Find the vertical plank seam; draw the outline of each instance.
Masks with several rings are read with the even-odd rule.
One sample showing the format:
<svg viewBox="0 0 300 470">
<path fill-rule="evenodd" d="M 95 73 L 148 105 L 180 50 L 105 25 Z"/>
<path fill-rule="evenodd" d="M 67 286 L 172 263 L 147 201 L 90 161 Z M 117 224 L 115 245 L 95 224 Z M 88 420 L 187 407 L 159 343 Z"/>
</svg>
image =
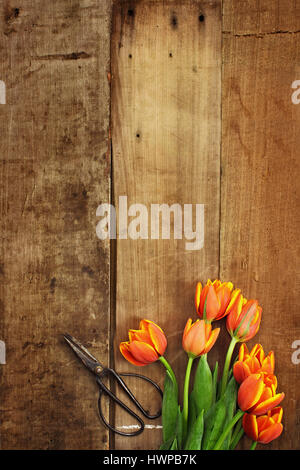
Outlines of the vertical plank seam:
<svg viewBox="0 0 300 470">
<path fill-rule="evenodd" d="M 109 342 L 110 349 L 109 354 L 109 367 L 115 368 L 114 351 L 114 345 L 116 326 L 116 280 L 117 274 L 116 270 L 117 264 L 117 245 L 116 240 L 112 239 L 110 241 L 110 327 L 109 331 L 110 335 Z M 111 152 L 111 172 L 110 181 L 111 185 L 110 198 L 110 204 L 114 205 L 114 192 L 113 169 L 113 152 L 112 139 L 110 145 Z M 109 412 L 110 422 L 113 423 L 115 422 L 115 406 L 110 404 L 109 407 Z M 113 431 L 109 431 L 109 448 L 114 449 L 115 440 Z M 115 383 L 111 381 L 110 386 L 111 390 L 115 393 Z"/>
<path fill-rule="evenodd" d="M 116 260 L 117 256 L 116 251 L 117 247 L 116 240 L 110 238 L 110 284 L 109 293 L 110 297 L 109 308 L 109 367 L 113 368 L 115 367 L 114 354 L 114 343 L 116 327 L 116 266 L 117 268 Z M 113 165 L 113 151 L 112 134 L 111 130 L 112 126 L 112 33 L 113 11 L 114 2 L 111 0 L 109 7 L 110 23 L 109 32 L 110 36 L 109 59 L 109 68 L 110 80 L 109 84 L 110 88 L 109 93 L 109 132 L 108 141 L 110 156 L 110 193 L 109 195 L 110 199 L 109 203 L 114 205 L 115 201 L 114 194 Z M 109 422 L 115 424 L 115 408 L 109 401 Z M 114 433 L 109 430 L 109 449 L 115 449 L 115 442 Z M 114 383 L 110 382 L 109 386 L 115 394 Z"/>
<path fill-rule="evenodd" d="M 221 96 L 220 105 L 220 142 L 219 165 L 219 242 L 218 265 L 218 279 L 221 279 L 222 270 L 221 267 L 221 252 L 222 248 L 221 243 L 222 225 L 222 144 L 223 138 L 222 140 L 223 134 L 223 70 L 224 66 L 223 43 L 223 29 L 224 7 L 224 0 L 221 0 L 221 76 L 220 85 L 221 89 L 220 92 Z"/>
</svg>

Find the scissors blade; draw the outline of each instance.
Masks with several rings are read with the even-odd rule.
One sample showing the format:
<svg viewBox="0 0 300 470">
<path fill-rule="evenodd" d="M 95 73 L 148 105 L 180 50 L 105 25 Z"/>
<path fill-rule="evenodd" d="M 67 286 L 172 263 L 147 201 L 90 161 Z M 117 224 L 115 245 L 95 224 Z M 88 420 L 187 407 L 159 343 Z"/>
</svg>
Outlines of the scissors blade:
<svg viewBox="0 0 300 470">
<path fill-rule="evenodd" d="M 90 371 L 94 373 L 99 374 L 99 367 L 102 371 L 103 370 L 103 366 L 80 342 L 69 334 L 64 334 L 63 336 L 66 341 L 72 349 L 77 356 Z"/>
</svg>

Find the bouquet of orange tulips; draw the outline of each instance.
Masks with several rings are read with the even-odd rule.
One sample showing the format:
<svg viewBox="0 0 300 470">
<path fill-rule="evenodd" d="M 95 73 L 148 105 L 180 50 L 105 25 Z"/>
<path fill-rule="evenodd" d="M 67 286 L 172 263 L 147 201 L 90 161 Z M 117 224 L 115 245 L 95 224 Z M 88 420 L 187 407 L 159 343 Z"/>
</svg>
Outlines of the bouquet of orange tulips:
<svg viewBox="0 0 300 470">
<path fill-rule="evenodd" d="M 129 330 L 129 341 L 120 343 L 120 351 L 129 362 L 138 366 L 143 366 L 159 360 L 165 366 L 166 372 L 164 387 L 162 411 L 163 437 L 162 450 L 234 450 L 245 433 L 252 441 L 251 447 L 253 451 L 258 443 L 268 444 L 282 433 L 282 409 L 279 405 L 284 397 L 284 393 L 277 393 L 277 379 L 274 373 L 275 360 L 273 350 L 266 356 L 261 345 L 257 344 L 249 351 L 245 343 L 254 337 L 260 326 L 262 310 L 257 300 L 247 300 L 238 289 L 233 289 L 233 283 L 208 280 L 205 286 L 197 284 L 195 296 L 195 305 L 199 318 L 194 322 L 188 318 L 182 337 L 182 345 L 188 356 L 184 385 L 182 407 L 178 402 L 178 384 L 172 368 L 164 356 L 167 345 L 167 339 L 162 329 L 152 321 L 141 320 L 139 330 Z M 214 345 L 220 332 L 220 328 L 212 329 L 212 322 L 226 317 L 227 329 L 232 338 L 228 349 L 220 379 L 218 377 L 218 362 L 211 372 L 207 359 L 207 354 Z M 193 362 L 198 359 L 193 386 L 190 388 L 190 379 Z M 237 343 L 241 343 L 237 359 L 232 363 L 232 356 Z"/>
</svg>

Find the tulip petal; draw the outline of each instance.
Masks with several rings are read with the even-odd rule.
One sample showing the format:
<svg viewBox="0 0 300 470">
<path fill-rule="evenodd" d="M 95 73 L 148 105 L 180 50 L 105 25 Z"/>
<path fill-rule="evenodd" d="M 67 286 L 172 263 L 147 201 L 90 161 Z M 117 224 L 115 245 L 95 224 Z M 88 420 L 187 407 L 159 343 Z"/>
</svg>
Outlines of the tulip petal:
<svg viewBox="0 0 300 470">
<path fill-rule="evenodd" d="M 244 380 L 239 389 L 238 394 L 238 401 L 240 408 L 244 411 L 250 410 L 259 400 L 265 386 L 262 378 L 260 374 L 251 374 L 248 378 Z"/>
<path fill-rule="evenodd" d="M 119 347 L 121 353 L 127 361 L 137 366 L 142 366 L 147 365 L 144 363 L 136 360 L 128 349 L 129 342 L 122 342 Z"/>
<path fill-rule="evenodd" d="M 202 286 L 201 282 L 198 282 L 196 287 L 195 296 L 195 306 L 198 313 L 200 303 L 200 299 L 202 290 Z"/>
<path fill-rule="evenodd" d="M 150 335 L 148 331 L 144 329 L 136 330 L 130 329 L 128 333 L 130 342 L 135 341 L 140 341 L 148 343 L 151 343 L 151 340 Z"/>
<path fill-rule="evenodd" d="M 206 300 L 206 317 L 204 317 L 208 320 L 214 320 L 218 314 L 219 310 L 220 310 L 221 304 L 219 299 L 213 286 L 209 286 L 207 295 Z"/>
<path fill-rule="evenodd" d="M 197 320 L 191 327 L 186 337 L 185 344 L 185 350 L 191 353 L 196 356 L 201 355 L 204 348 L 206 340 L 205 335 L 205 324 L 204 320 Z"/>
<path fill-rule="evenodd" d="M 205 330 L 205 342 L 209 340 L 211 334 L 212 328 L 210 321 L 209 323 L 205 322 L 204 324 Z"/>
<path fill-rule="evenodd" d="M 250 356 L 256 359 L 260 365 L 260 367 L 261 367 L 265 360 L 265 356 L 264 351 L 261 345 L 260 344 L 256 344 L 252 349 L 250 353 Z"/>
<path fill-rule="evenodd" d="M 148 331 L 149 327 L 150 324 L 155 325 L 163 334 L 163 331 L 157 324 L 152 321 L 145 319 L 144 319 L 140 321 L 140 329 Z"/>
<path fill-rule="evenodd" d="M 265 429 L 271 425 L 275 423 L 274 422 L 268 415 L 261 415 L 263 416 L 259 416 L 256 418 L 258 430 L 258 433 L 262 432 Z"/>
<path fill-rule="evenodd" d="M 191 327 L 192 323 L 192 319 L 190 317 L 187 321 L 187 322 L 184 329 L 183 335 L 183 339 L 184 339 Z"/>
<path fill-rule="evenodd" d="M 235 378 L 236 381 L 240 384 L 249 376 L 251 375 L 251 372 L 246 362 L 238 361 L 233 365 L 233 374 Z"/>
<path fill-rule="evenodd" d="M 259 317 L 256 317 L 255 323 L 251 325 L 248 332 L 242 339 L 242 341 L 248 341 L 254 337 L 257 333 L 259 329 L 260 325 L 261 318 L 261 314 Z"/>
<path fill-rule="evenodd" d="M 243 428 L 248 437 L 252 439 L 253 441 L 257 441 L 258 437 L 258 428 L 256 418 L 257 417 L 251 414 L 245 413 L 243 417 L 243 422 L 242 420 Z"/>
<path fill-rule="evenodd" d="M 265 372 L 269 374 L 273 374 L 274 373 L 275 363 L 275 359 L 274 352 L 272 351 L 263 359 L 265 360 L 261 361 L 262 364 L 261 371 Z"/>
<path fill-rule="evenodd" d="M 239 319 L 239 323 L 236 330 L 237 330 L 236 333 L 238 333 L 239 338 L 244 339 L 249 334 L 251 325 L 253 325 L 254 321 L 254 319 L 256 316 L 258 306 L 258 302 L 255 300 L 250 300 L 243 306 Z"/>
<path fill-rule="evenodd" d="M 161 329 L 154 323 L 153 322 L 149 322 L 148 329 L 152 342 L 155 348 L 159 355 L 163 355 L 166 349 L 167 345 L 167 340 L 165 335 Z"/>
<path fill-rule="evenodd" d="M 204 307 L 206 299 L 208 292 L 210 284 L 211 286 L 211 281 L 209 285 L 208 286 L 208 281 L 207 283 L 204 287 L 201 293 L 200 302 L 198 310 L 198 315 L 199 313 L 200 318 L 203 318 Z"/>
<path fill-rule="evenodd" d="M 248 355 L 249 357 L 249 352 L 246 344 L 244 343 L 242 343 L 239 350 L 239 361 L 243 361 L 245 360 Z"/>
<path fill-rule="evenodd" d="M 264 359 L 264 351 L 261 345 L 259 344 L 255 344 L 255 345 L 252 349 L 250 353 L 250 356 L 253 357 L 257 357 L 261 364 Z"/>
<path fill-rule="evenodd" d="M 240 289 L 236 288 L 237 289 L 234 289 L 231 295 L 231 299 L 226 309 L 226 314 L 228 314 L 232 309 L 234 305 L 237 300 L 240 293 Z"/>
<path fill-rule="evenodd" d="M 132 341 L 134 342 L 129 343 L 128 348 L 129 352 L 131 353 L 135 360 L 145 364 L 149 364 L 156 361 L 158 359 L 158 355 L 154 348 L 151 346 L 149 344 L 137 341 Z"/>
<path fill-rule="evenodd" d="M 272 394 L 272 389 L 269 387 L 265 387 L 262 394 L 260 398 L 260 403 L 264 402 L 264 401 L 268 400 L 274 396 L 274 394 Z"/>
<path fill-rule="evenodd" d="M 211 350 L 215 343 L 218 337 L 220 330 L 220 328 L 215 328 L 212 332 L 209 339 L 206 343 L 205 347 L 202 353 L 202 354 L 206 354 L 207 353 Z"/>
<path fill-rule="evenodd" d="M 244 297 L 240 294 L 239 293 L 236 299 L 236 300 L 232 306 L 231 310 L 229 310 L 229 313 L 227 317 L 226 324 L 227 329 L 231 335 L 232 335 L 236 328 L 238 327 L 239 323 L 239 318 L 243 307 L 244 301 Z"/>
<path fill-rule="evenodd" d="M 267 374 L 269 375 L 264 375 L 264 382 L 267 387 L 270 387 L 273 393 L 274 396 L 277 388 L 277 377 L 273 374 Z"/>
<path fill-rule="evenodd" d="M 267 444 L 280 436 L 283 430 L 283 427 L 281 423 L 276 423 L 270 426 L 259 434 L 258 442 L 265 444 Z"/>
<path fill-rule="evenodd" d="M 259 403 L 251 409 L 251 413 L 252 413 L 256 415 L 262 415 L 264 414 L 276 406 L 279 405 L 284 398 L 285 394 L 283 393 L 279 393 L 274 396 L 264 401 Z"/>
<path fill-rule="evenodd" d="M 274 421 L 274 422 L 279 423 L 281 422 L 283 414 L 283 408 L 280 406 L 274 408 L 268 412 L 271 417 Z"/>
<path fill-rule="evenodd" d="M 230 282 L 226 282 L 222 284 L 216 289 L 217 296 L 220 302 L 220 307 L 219 312 L 215 320 L 218 320 L 222 318 L 226 315 L 226 309 L 230 302 L 231 298 L 231 293 L 233 288 L 233 284 Z"/>
</svg>

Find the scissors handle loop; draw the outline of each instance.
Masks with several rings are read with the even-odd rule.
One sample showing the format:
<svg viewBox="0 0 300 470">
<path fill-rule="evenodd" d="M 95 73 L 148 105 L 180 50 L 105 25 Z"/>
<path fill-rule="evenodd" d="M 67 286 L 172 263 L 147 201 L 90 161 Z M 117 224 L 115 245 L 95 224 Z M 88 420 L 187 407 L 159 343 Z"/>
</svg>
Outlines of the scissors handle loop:
<svg viewBox="0 0 300 470">
<path fill-rule="evenodd" d="M 142 419 L 123 402 L 110 390 L 102 383 L 101 376 L 97 378 L 97 382 L 100 388 L 100 392 L 98 402 L 99 415 L 106 426 L 113 432 L 123 436 L 135 436 L 140 434 L 144 429 L 144 423 Z M 137 430 L 132 432 L 124 432 L 111 425 L 105 418 L 102 411 L 101 400 L 103 393 L 105 393 L 117 404 L 122 408 L 138 422 L 139 426 Z M 135 377 L 146 381 L 149 383 L 163 396 L 162 391 L 158 385 L 148 377 L 139 374 L 129 373 L 125 373 L 119 374 L 112 369 L 107 368 L 103 370 L 103 375 L 111 375 L 118 383 L 130 399 L 146 418 L 151 419 L 157 419 L 161 414 L 161 410 L 154 415 L 150 415 L 143 407 L 133 394 L 121 377 Z"/>
</svg>

